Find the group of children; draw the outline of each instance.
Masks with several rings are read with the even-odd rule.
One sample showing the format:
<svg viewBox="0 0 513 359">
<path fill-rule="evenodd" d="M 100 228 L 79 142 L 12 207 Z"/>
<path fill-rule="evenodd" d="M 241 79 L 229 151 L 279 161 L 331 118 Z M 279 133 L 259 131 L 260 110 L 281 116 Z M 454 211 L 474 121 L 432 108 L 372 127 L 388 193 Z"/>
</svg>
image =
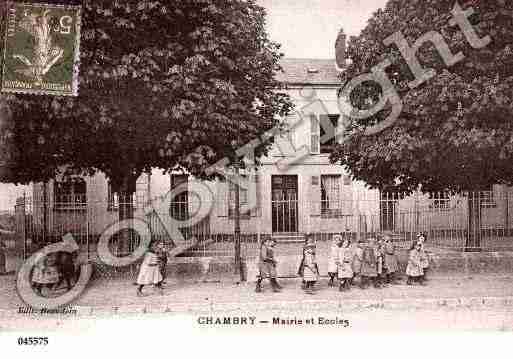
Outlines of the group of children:
<svg viewBox="0 0 513 359">
<path fill-rule="evenodd" d="M 78 253 L 76 252 L 71 253 L 63 252 L 56 252 L 43 256 L 39 256 L 32 270 L 31 277 L 31 284 L 37 295 L 44 296 L 56 292 L 64 282 L 66 285 L 66 290 L 69 291 L 76 282 L 78 280 L 79 270 L 77 263 Z M 45 288 L 47 292 L 46 295 L 42 292 Z"/>
<path fill-rule="evenodd" d="M 397 274 L 399 270 L 398 260 L 396 254 L 396 248 L 390 235 L 385 235 L 358 241 L 355 247 L 351 246 L 350 236 L 335 235 L 333 236 L 328 259 L 328 266 L 329 286 L 333 288 L 336 277 L 339 282 L 339 291 L 347 291 L 357 282 L 361 289 L 367 288 L 371 282 L 375 288 L 380 288 L 389 284 L 397 284 Z M 406 270 L 407 284 L 411 286 L 415 282 L 425 286 L 426 274 L 429 267 L 429 261 L 424 246 L 426 239 L 425 234 L 419 233 L 410 250 Z M 314 294 L 314 285 L 319 279 L 320 275 L 316 257 L 316 241 L 312 235 L 308 235 L 303 246 L 303 252 L 298 274 L 302 279 L 302 289 L 309 294 Z M 282 289 L 276 280 L 276 260 L 274 256 L 274 249 L 276 241 L 272 239 L 265 240 L 261 247 L 259 264 L 260 274 L 257 281 L 256 292 L 262 292 L 262 281 L 265 277 L 270 279 L 272 290 L 277 292 Z"/>
</svg>

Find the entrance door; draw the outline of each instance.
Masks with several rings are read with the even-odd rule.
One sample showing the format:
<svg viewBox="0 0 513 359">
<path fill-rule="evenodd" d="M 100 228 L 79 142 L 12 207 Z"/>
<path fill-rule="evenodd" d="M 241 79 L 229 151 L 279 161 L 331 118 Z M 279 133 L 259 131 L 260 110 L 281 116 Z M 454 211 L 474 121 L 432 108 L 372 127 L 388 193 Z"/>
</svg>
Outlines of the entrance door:
<svg viewBox="0 0 513 359">
<path fill-rule="evenodd" d="M 277 175 L 272 177 L 272 229 L 273 233 L 286 233 L 297 232 L 298 228 L 298 182 L 297 175 Z"/>
</svg>

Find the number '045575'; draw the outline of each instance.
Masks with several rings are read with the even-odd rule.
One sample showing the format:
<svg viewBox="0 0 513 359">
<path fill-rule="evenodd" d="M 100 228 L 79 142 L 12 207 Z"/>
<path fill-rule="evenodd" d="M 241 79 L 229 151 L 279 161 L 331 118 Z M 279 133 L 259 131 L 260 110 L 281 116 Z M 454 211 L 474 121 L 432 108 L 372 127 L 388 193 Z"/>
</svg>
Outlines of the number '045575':
<svg viewBox="0 0 513 359">
<path fill-rule="evenodd" d="M 18 340 L 18 345 L 35 346 L 41 346 L 41 345 L 45 346 L 49 344 L 49 342 L 48 337 L 19 337 Z"/>
</svg>

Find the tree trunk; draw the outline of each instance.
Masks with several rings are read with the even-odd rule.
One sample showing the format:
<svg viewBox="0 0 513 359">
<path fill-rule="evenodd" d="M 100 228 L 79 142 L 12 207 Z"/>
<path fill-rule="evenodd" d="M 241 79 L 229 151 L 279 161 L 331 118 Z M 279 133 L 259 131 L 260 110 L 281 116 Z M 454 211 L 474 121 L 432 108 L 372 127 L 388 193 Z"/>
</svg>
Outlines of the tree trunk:
<svg viewBox="0 0 513 359">
<path fill-rule="evenodd" d="M 43 208 L 42 239 L 42 243 L 38 244 L 43 246 L 48 244 L 48 198 L 47 181 L 43 181 Z"/>
<path fill-rule="evenodd" d="M 466 240 L 465 251 L 468 252 L 474 252 L 481 251 L 481 208 L 481 192 L 477 191 L 473 192 L 469 192 L 467 200 L 468 202 L 468 231 Z"/>
<path fill-rule="evenodd" d="M 136 187 L 136 179 L 128 176 L 123 179 L 118 193 L 119 199 L 119 216 L 118 218 L 120 222 L 134 218 L 134 205 L 133 200 Z M 136 240 L 134 230 L 124 229 L 118 234 L 117 249 L 117 255 L 121 257 L 129 255 L 136 246 L 134 242 Z"/>
<path fill-rule="evenodd" d="M 241 239 L 240 216 L 240 193 L 239 170 L 238 166 L 236 170 L 237 172 L 237 181 L 235 189 L 235 211 L 234 246 L 235 264 L 236 272 L 238 272 L 240 276 L 240 280 L 242 281 L 244 280 L 243 275 L 241 255 Z"/>
</svg>

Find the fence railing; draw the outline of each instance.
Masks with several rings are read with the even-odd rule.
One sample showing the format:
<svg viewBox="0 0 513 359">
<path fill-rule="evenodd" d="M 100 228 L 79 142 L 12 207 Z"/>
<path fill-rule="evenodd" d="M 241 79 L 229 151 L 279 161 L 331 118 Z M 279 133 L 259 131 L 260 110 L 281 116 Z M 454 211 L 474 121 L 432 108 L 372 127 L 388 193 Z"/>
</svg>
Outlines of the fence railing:
<svg viewBox="0 0 513 359">
<path fill-rule="evenodd" d="M 454 250 L 460 250 L 472 247 L 488 250 L 513 250 L 513 193 L 504 190 L 473 193 L 455 196 L 444 193 L 421 194 L 381 193 L 376 196 L 369 191 L 362 195 L 339 196 L 336 206 L 329 197 L 310 200 L 300 199 L 261 202 L 257 216 L 241 215 L 241 256 L 255 256 L 261 239 L 274 236 L 285 242 L 301 242 L 302 234 L 314 233 L 320 241 L 328 241 L 334 233 L 350 233 L 353 239 L 364 239 L 382 232 L 394 232 L 396 240 L 406 242 L 413 240 L 418 232 L 427 232 L 429 246 Z M 18 200 L 14 211 L 16 244 L 16 249 L 26 257 L 44 245 L 58 241 L 70 232 L 89 257 L 94 258 L 98 241 L 102 233 L 113 224 L 119 221 L 119 199 L 114 207 L 109 201 L 82 200 L 65 203 L 46 203 L 37 198 L 25 197 Z M 181 236 L 171 236 L 168 230 L 169 218 L 185 221 L 193 217 L 197 209 L 193 200 L 181 198 L 165 207 L 152 208 L 145 200 L 132 202 L 135 217 L 142 219 L 148 224 L 152 238 L 162 240 L 180 256 L 225 256 L 230 257 L 234 255 L 234 216 L 216 209 L 226 207 L 226 203 L 212 203 L 212 212 L 200 221 L 180 229 Z M 123 255 L 137 247 L 141 238 L 133 231 L 112 236 L 110 246 L 114 254 Z"/>
</svg>

